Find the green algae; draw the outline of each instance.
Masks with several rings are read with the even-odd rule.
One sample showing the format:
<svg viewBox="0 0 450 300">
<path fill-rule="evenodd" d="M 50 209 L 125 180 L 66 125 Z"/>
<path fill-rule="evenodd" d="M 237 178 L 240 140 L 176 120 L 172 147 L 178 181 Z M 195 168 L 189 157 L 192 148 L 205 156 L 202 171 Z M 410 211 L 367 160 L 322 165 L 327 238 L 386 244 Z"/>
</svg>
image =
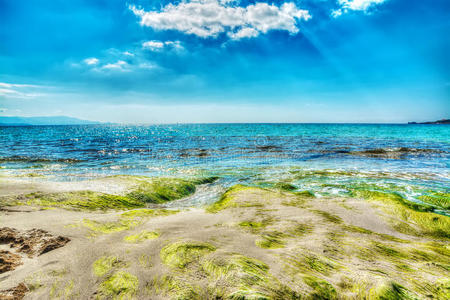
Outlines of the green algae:
<svg viewBox="0 0 450 300">
<path fill-rule="evenodd" d="M 129 230 L 134 228 L 142 224 L 147 218 L 162 216 L 167 216 L 179 212 L 174 210 L 156 209 L 139 209 L 125 212 L 120 215 L 118 220 L 112 221 L 103 222 L 87 219 L 83 219 L 81 225 L 89 229 L 93 232 L 93 235 L 98 234 L 109 234 Z"/>
<path fill-rule="evenodd" d="M 284 248 L 286 244 L 286 242 L 282 239 L 287 236 L 283 233 L 278 231 L 272 231 L 268 232 L 265 232 L 261 237 L 261 239 L 255 241 L 255 245 L 261 248 L 267 249 L 271 249 Z"/>
<path fill-rule="evenodd" d="M 93 220 L 87 219 L 83 219 L 82 224 L 85 227 L 96 233 L 100 233 L 107 234 L 123 231 L 132 229 L 140 224 L 140 222 L 132 220 L 126 219 L 121 219 L 117 221 L 105 222 L 100 222 Z"/>
<path fill-rule="evenodd" d="M 282 258 L 285 263 L 284 267 L 287 272 L 292 275 L 301 274 L 299 275 L 308 274 L 319 274 L 328 276 L 334 271 L 342 267 L 339 264 L 326 257 L 319 256 L 315 254 L 311 253 L 305 251 L 304 253 L 298 253 L 295 255 L 282 256 Z"/>
<path fill-rule="evenodd" d="M 82 210 L 89 210 L 126 209 L 142 207 L 145 205 L 142 202 L 136 201 L 127 197 L 102 193 L 90 191 L 76 191 L 72 192 L 50 193 L 37 192 L 24 195 L 24 199 L 18 199 L 23 204 L 34 206 L 32 205 L 47 207 L 55 207 L 68 208 Z"/>
<path fill-rule="evenodd" d="M 245 228 L 249 230 L 254 233 L 256 233 L 260 231 L 270 225 L 274 222 L 273 218 L 269 217 L 265 217 L 267 218 L 264 218 L 260 221 L 253 220 L 249 220 L 241 222 L 238 224 L 240 227 Z"/>
<path fill-rule="evenodd" d="M 295 225 L 287 229 L 286 232 L 287 234 L 292 236 L 295 237 L 301 237 L 311 232 L 312 232 L 313 226 L 314 225 L 302 223 L 296 223 Z"/>
<path fill-rule="evenodd" d="M 73 280 L 67 281 L 69 282 L 64 282 L 60 280 L 56 280 L 52 285 L 49 293 L 50 299 L 71 299 L 73 295 L 74 282 Z"/>
<path fill-rule="evenodd" d="M 127 211 L 121 214 L 121 218 L 128 219 L 140 219 L 145 218 L 162 216 L 166 216 L 178 213 L 180 211 L 176 210 L 158 209 L 135 209 L 137 210 L 133 210 Z"/>
<path fill-rule="evenodd" d="M 423 202 L 431 204 L 443 209 L 449 210 L 450 208 L 450 193 L 449 193 L 430 191 L 429 194 L 420 196 L 417 198 Z"/>
<path fill-rule="evenodd" d="M 141 267 L 148 268 L 152 266 L 152 260 L 150 256 L 145 254 L 139 255 L 138 262 Z"/>
<path fill-rule="evenodd" d="M 314 299 L 326 299 L 328 300 L 337 299 L 338 297 L 336 290 L 330 283 L 322 279 L 312 276 L 306 276 L 302 279 L 307 285 L 311 287 L 313 291 L 309 296 L 309 298 Z"/>
<path fill-rule="evenodd" d="M 176 242 L 168 245 L 163 248 L 160 252 L 160 256 L 163 263 L 171 267 L 176 268 L 183 269 L 192 262 L 197 261 L 201 257 L 207 254 L 216 250 L 216 247 L 210 244 L 201 242 L 190 241 L 186 242 Z"/>
<path fill-rule="evenodd" d="M 196 189 L 195 183 L 191 181 L 183 179 L 175 178 L 157 178 L 147 181 L 141 181 L 132 191 L 127 194 L 127 197 L 136 201 L 143 203 L 154 203 L 159 204 L 183 198 L 188 196 L 194 193 Z"/>
<path fill-rule="evenodd" d="M 94 273 L 97 277 L 101 277 L 107 274 L 112 270 L 116 268 L 126 267 L 126 263 L 122 261 L 116 256 L 102 256 L 93 263 L 92 268 Z"/>
<path fill-rule="evenodd" d="M 343 228 L 346 231 L 363 234 L 372 235 L 380 238 L 384 240 L 387 240 L 402 243 L 408 243 L 408 241 L 391 235 L 374 232 L 365 228 L 353 225 L 344 225 Z"/>
<path fill-rule="evenodd" d="M 184 300 L 195 299 L 203 299 L 200 297 L 201 293 L 199 286 L 192 285 L 183 280 L 178 279 L 172 275 L 155 276 L 151 281 L 147 283 L 146 287 L 147 293 L 152 294 L 156 294 L 161 295 L 170 296 L 170 299 Z M 214 299 L 213 297 L 209 299 Z M 221 299 L 220 297 L 216 299 Z"/>
<path fill-rule="evenodd" d="M 395 192 L 387 192 L 367 190 L 354 190 L 351 192 L 351 196 L 359 198 L 363 198 L 369 200 L 377 201 L 381 202 L 398 204 L 412 210 L 422 212 L 428 212 L 433 211 L 434 208 L 431 206 L 413 202 L 409 201 L 399 194 Z"/>
<path fill-rule="evenodd" d="M 234 194 L 241 191 L 250 190 L 258 190 L 258 188 L 249 187 L 241 185 L 235 185 L 230 188 L 223 194 L 219 200 L 212 204 L 206 207 L 206 211 L 210 213 L 216 213 L 224 209 L 235 207 L 243 207 L 260 206 L 264 206 L 260 203 L 238 203 L 235 198 Z"/>
<path fill-rule="evenodd" d="M 124 271 L 117 271 L 100 284 L 97 298 L 101 299 L 105 297 L 115 299 L 133 299 L 138 290 L 139 282 L 138 278 L 136 276 Z"/>
<path fill-rule="evenodd" d="M 369 290 L 368 299 L 392 300 L 415 299 L 406 288 L 394 282 L 387 282 L 373 288 Z"/>
<path fill-rule="evenodd" d="M 342 223 L 342 219 L 339 217 L 328 212 L 320 210 L 310 210 L 313 212 L 321 216 L 326 220 L 329 222 L 335 223 L 338 224 Z"/>
<path fill-rule="evenodd" d="M 386 210 L 389 213 L 399 217 L 408 223 L 399 223 L 395 224 L 395 228 L 401 232 L 407 234 L 421 235 L 422 234 L 444 238 L 450 238 L 450 217 L 441 215 L 430 212 L 432 207 L 410 202 L 399 195 L 394 193 L 387 193 L 371 191 L 359 191 L 353 195 L 363 198 L 383 203 L 389 206 Z M 421 232 L 419 232 L 409 224 L 414 224 L 420 228 Z"/>
<path fill-rule="evenodd" d="M 190 180 L 195 184 L 198 185 L 204 184 L 208 184 L 213 183 L 219 179 L 221 177 L 215 176 L 211 176 L 207 177 L 204 177 Z"/>
<path fill-rule="evenodd" d="M 139 233 L 134 235 L 131 235 L 124 237 L 124 241 L 126 242 L 133 243 L 138 243 L 151 239 L 155 239 L 159 237 L 159 233 L 156 232 L 143 230 Z"/>
</svg>

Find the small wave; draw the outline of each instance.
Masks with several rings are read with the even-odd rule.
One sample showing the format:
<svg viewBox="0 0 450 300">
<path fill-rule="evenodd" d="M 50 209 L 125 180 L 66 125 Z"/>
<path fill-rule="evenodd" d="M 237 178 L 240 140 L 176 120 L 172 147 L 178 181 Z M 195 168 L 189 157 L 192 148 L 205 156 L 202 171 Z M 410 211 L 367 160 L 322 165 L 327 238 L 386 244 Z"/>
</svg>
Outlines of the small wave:
<svg viewBox="0 0 450 300">
<path fill-rule="evenodd" d="M 0 157 L 0 163 L 9 162 L 20 162 L 41 163 L 51 163 L 55 162 L 60 163 L 76 163 L 86 161 L 84 160 L 77 159 L 73 158 L 52 158 L 40 157 L 18 156 L 11 156 L 9 157 Z"/>
</svg>

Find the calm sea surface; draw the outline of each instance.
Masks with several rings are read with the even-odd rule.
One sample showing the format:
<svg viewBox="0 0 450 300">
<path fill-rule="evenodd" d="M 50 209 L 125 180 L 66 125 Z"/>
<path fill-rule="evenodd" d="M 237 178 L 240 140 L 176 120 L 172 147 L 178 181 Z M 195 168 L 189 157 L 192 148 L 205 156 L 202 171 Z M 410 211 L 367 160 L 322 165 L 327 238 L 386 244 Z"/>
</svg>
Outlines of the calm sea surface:
<svg viewBox="0 0 450 300">
<path fill-rule="evenodd" d="M 347 183 L 358 179 L 384 184 L 394 183 L 405 187 L 404 194 L 413 199 L 420 190 L 432 189 L 448 192 L 450 184 L 450 125 L 377 125 L 335 124 L 192 124 L 188 125 L 168 125 L 134 126 L 110 125 L 0 127 L 0 174 L 19 176 L 30 174 L 45 176 L 45 180 L 78 180 L 118 174 L 189 177 L 193 176 L 216 175 L 221 177 L 217 185 L 224 187 L 240 182 L 247 183 L 267 181 L 288 180 L 302 189 L 314 190 L 318 193 L 340 193 L 339 188 L 331 189 L 329 183 Z"/>
</svg>

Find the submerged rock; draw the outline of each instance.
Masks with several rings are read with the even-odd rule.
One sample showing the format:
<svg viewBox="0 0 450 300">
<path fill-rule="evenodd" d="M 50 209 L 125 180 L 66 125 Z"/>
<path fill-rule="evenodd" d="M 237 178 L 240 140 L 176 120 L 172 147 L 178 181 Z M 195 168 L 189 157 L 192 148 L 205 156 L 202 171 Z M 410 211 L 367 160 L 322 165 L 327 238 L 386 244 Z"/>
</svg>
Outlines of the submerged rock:
<svg viewBox="0 0 450 300">
<path fill-rule="evenodd" d="M 396 159 L 402 159 L 409 155 L 415 155 L 436 154 L 443 153 L 443 151 L 435 149 L 430 149 L 410 148 L 403 147 L 399 148 L 382 148 L 370 149 L 358 151 L 351 151 L 346 153 L 352 155 L 368 157 Z"/>
</svg>

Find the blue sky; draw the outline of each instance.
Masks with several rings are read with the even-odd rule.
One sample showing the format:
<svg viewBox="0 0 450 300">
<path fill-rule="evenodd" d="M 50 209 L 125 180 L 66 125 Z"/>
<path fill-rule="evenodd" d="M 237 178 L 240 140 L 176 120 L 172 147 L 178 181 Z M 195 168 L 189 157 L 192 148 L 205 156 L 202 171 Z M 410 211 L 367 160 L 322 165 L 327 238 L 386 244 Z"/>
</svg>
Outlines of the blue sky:
<svg viewBox="0 0 450 300">
<path fill-rule="evenodd" d="M 40 116 L 45 115 L 64 115 L 99 121 L 151 123 L 197 122 L 398 122 L 430 120 L 450 117 L 450 2 L 446 0 L 349 0 L 257 1 L 201 0 L 170 1 L 134 0 L 30 0 L 26 1 L 0 0 L 0 115 Z"/>
</svg>

